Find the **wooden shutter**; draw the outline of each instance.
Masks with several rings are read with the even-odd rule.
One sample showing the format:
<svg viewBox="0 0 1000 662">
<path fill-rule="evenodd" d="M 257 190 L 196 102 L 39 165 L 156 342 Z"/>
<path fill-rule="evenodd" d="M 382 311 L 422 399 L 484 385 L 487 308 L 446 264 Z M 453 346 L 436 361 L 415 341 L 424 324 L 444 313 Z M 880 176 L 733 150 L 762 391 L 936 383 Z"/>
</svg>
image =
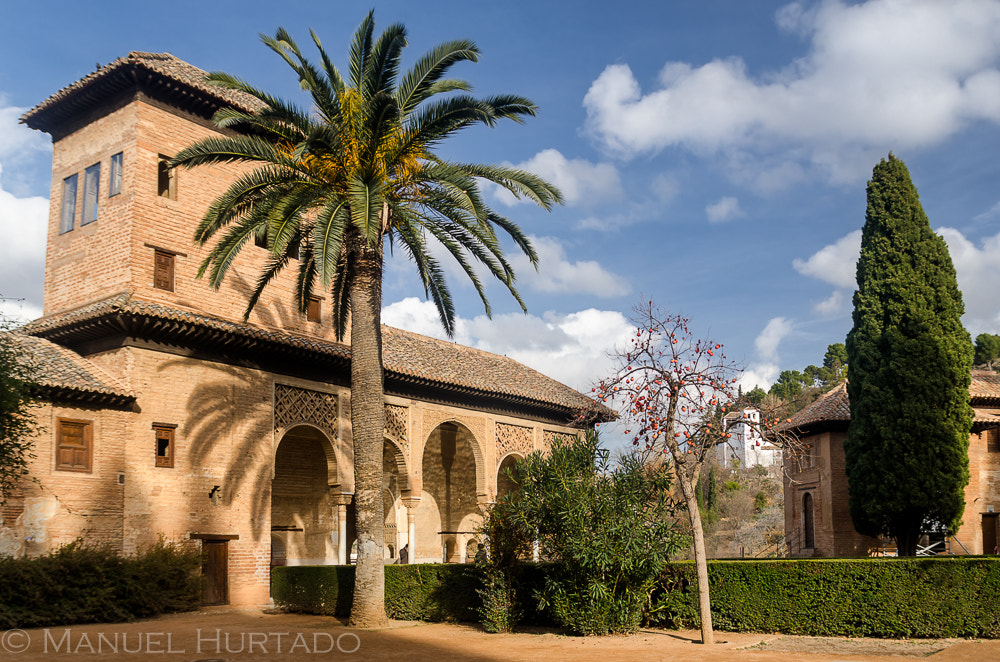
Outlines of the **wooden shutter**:
<svg viewBox="0 0 1000 662">
<path fill-rule="evenodd" d="M 88 421 L 65 419 L 59 419 L 57 425 L 57 446 L 56 469 L 61 470 L 87 472 L 91 471 L 92 445 L 92 423 Z"/>
<path fill-rule="evenodd" d="M 174 255 L 161 251 L 155 251 L 154 256 L 154 288 L 170 291 L 174 291 Z"/>
</svg>

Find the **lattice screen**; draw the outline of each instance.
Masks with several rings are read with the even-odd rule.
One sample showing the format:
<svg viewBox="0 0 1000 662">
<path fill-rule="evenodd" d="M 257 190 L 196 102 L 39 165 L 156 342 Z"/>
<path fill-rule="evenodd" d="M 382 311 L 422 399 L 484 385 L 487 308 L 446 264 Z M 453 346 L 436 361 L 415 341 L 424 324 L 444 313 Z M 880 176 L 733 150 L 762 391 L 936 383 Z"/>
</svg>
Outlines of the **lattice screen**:
<svg viewBox="0 0 1000 662">
<path fill-rule="evenodd" d="M 507 424 L 498 422 L 496 425 L 496 437 L 497 459 L 501 458 L 509 452 L 517 452 L 525 456 L 533 451 L 533 430 L 529 427 Z"/>
<path fill-rule="evenodd" d="M 333 439 L 337 439 L 337 395 L 326 393 L 280 384 L 275 384 L 275 429 L 280 430 L 292 424 L 309 423 L 324 430 Z"/>
<path fill-rule="evenodd" d="M 398 405 L 385 404 L 385 434 L 396 440 L 403 451 L 408 455 L 409 451 L 409 443 L 407 431 L 408 425 L 407 426 L 408 411 L 406 407 Z"/>
</svg>

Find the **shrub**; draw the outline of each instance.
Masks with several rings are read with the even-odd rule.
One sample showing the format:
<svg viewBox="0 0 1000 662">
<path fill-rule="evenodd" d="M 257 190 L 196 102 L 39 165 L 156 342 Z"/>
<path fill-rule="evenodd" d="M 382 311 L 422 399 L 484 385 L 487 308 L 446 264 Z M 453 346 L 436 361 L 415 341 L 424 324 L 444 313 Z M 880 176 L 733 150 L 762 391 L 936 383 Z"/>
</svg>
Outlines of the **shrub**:
<svg viewBox="0 0 1000 662">
<path fill-rule="evenodd" d="M 89 546 L 82 541 L 75 541 L 46 556 L 28 559 L 0 558 L 0 628 L 42 627 L 68 624 L 127 621 L 169 612 L 193 610 L 200 605 L 200 555 L 195 551 L 161 541 L 136 557 L 123 557 L 108 548 Z"/>
<path fill-rule="evenodd" d="M 537 591 L 538 609 L 549 609 L 557 622 L 578 635 L 634 632 L 638 629 L 647 597 L 669 555 L 679 549 L 681 538 L 673 526 L 673 504 L 667 500 L 671 476 L 666 466 L 650 467 L 634 454 L 626 454 L 611 468 L 606 455 L 599 452 L 597 434 L 589 430 L 586 437 L 564 443 L 556 440 L 548 454 L 535 453 L 516 463 L 511 476 L 517 488 L 503 497 L 489 513 L 484 528 L 491 543 L 491 558 L 484 570 L 487 584 L 484 616 L 491 620 L 485 625 L 496 630 L 512 626 L 495 612 L 510 601 L 509 590 L 513 569 L 536 537 L 542 557 L 550 562 L 545 571 L 544 589 Z"/>
</svg>

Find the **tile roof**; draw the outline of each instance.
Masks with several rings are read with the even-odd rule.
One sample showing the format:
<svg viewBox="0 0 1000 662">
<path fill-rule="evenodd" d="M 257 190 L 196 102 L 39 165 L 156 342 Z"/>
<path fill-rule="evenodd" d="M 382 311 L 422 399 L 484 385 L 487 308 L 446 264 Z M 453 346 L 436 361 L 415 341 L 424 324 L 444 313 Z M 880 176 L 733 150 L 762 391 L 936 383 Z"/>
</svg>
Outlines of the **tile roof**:
<svg viewBox="0 0 1000 662">
<path fill-rule="evenodd" d="M 1000 372 L 985 370 L 972 370 L 972 382 L 970 386 L 970 395 L 975 399 L 996 399 L 1000 400 Z"/>
<path fill-rule="evenodd" d="M 3 333 L 2 338 L 16 343 L 29 364 L 33 383 L 46 389 L 57 389 L 128 398 L 135 397 L 123 385 L 102 368 L 71 350 L 43 338 L 30 336 L 22 332 Z"/>
<path fill-rule="evenodd" d="M 555 406 L 575 412 L 594 402 L 575 390 L 512 359 L 455 343 L 443 341 L 383 325 L 383 361 L 387 373 L 447 386 L 473 390 Z M 192 311 L 187 311 L 134 299 L 126 292 L 72 310 L 37 319 L 21 329 L 25 334 L 53 335 L 62 328 L 119 313 L 140 315 L 187 324 L 237 336 L 267 341 L 325 355 L 350 359 L 349 345 L 244 323 L 239 323 Z M 614 418 L 614 411 L 604 408 L 602 414 Z"/>
<path fill-rule="evenodd" d="M 27 112 L 22 116 L 21 121 L 30 125 L 33 119 L 94 84 L 106 81 L 115 76 L 123 73 L 130 68 L 137 68 L 156 73 L 201 92 L 222 102 L 243 110 L 253 110 L 261 107 L 260 101 L 246 93 L 214 85 L 207 81 L 207 72 L 184 61 L 169 53 L 152 53 L 134 51 L 123 57 L 119 58 L 56 92 Z"/>
<path fill-rule="evenodd" d="M 779 426 L 779 430 L 786 430 L 801 429 L 820 422 L 845 422 L 850 421 L 850 407 L 846 387 L 847 382 L 844 381 L 809 405 L 793 415 L 789 421 Z"/>
<path fill-rule="evenodd" d="M 850 422 L 850 406 L 845 381 L 811 404 L 793 415 L 790 421 L 779 427 L 782 429 L 801 429 L 822 422 Z M 971 374 L 970 395 L 973 405 L 983 405 L 1000 399 L 1000 373 L 991 371 L 973 370 Z M 1000 409 L 996 409 L 974 406 L 974 422 L 1000 422 Z"/>
</svg>

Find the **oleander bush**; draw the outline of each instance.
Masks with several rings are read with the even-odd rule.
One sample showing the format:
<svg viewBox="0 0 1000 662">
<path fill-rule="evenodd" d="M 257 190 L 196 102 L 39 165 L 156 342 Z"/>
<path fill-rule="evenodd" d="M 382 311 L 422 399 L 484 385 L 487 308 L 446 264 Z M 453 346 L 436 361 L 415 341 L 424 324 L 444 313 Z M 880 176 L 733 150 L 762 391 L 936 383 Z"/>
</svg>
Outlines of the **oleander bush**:
<svg viewBox="0 0 1000 662">
<path fill-rule="evenodd" d="M 0 628 L 8 629 L 102 622 L 118 622 L 150 617 L 165 613 L 198 609 L 201 600 L 200 555 L 198 551 L 162 541 L 133 557 L 123 556 L 107 548 L 91 546 L 77 540 L 48 555 L 35 558 L 0 558 Z"/>
</svg>

